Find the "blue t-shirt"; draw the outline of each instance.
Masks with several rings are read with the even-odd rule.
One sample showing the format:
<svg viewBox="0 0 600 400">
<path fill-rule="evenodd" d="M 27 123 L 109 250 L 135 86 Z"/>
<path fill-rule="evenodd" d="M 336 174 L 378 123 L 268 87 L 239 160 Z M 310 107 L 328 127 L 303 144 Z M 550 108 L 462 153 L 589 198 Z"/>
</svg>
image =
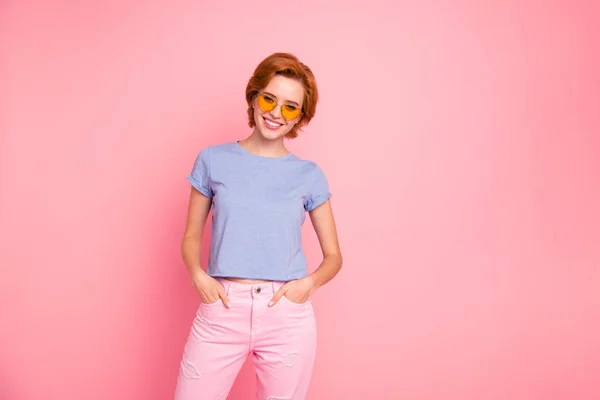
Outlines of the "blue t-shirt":
<svg viewBox="0 0 600 400">
<path fill-rule="evenodd" d="M 301 278 L 307 275 L 306 261 L 301 242 L 301 226 L 306 218 L 306 213 L 327 201 L 331 196 L 327 180 L 321 168 L 313 162 L 301 159 L 291 153 L 278 157 L 264 157 L 248 152 L 236 142 L 208 146 L 200 151 L 187 180 L 204 195 L 212 199 L 212 215 L 210 251 L 207 272 L 210 276 L 281 281 L 287 281 Z"/>
</svg>

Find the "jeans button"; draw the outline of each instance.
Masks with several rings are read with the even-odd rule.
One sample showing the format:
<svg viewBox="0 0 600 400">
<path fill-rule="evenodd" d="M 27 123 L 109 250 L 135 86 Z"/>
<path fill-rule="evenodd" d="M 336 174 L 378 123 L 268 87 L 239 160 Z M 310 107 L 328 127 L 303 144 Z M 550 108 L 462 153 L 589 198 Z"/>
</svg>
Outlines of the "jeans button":
<svg viewBox="0 0 600 400">
<path fill-rule="evenodd" d="M 260 287 L 256 287 L 255 291 L 258 295 L 261 291 L 261 288 Z"/>
</svg>

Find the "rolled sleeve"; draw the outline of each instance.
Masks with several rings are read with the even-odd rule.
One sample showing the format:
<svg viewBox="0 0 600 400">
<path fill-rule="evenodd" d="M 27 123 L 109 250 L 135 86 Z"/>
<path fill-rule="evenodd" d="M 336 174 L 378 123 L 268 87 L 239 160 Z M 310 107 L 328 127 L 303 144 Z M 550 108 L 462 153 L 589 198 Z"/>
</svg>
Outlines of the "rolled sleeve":
<svg viewBox="0 0 600 400">
<path fill-rule="evenodd" d="M 309 192 L 306 198 L 305 202 L 304 207 L 306 211 L 311 211 L 322 204 L 326 202 L 332 195 L 330 191 L 328 181 L 324 173 L 321 168 L 315 165 L 312 182 L 309 188 Z"/>
<path fill-rule="evenodd" d="M 193 165 L 192 171 L 190 173 L 186 178 L 189 183 L 197 190 L 205 196 L 211 198 L 213 197 L 213 192 L 211 188 L 210 171 L 210 159 L 209 148 L 206 148 L 199 152 Z"/>
</svg>

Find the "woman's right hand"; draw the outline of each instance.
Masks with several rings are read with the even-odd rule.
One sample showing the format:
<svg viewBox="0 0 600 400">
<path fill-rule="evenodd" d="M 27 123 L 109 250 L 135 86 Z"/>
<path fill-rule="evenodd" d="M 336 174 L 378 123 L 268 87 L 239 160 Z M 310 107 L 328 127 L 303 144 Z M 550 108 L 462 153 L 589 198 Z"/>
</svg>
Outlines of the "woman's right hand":
<svg viewBox="0 0 600 400">
<path fill-rule="evenodd" d="M 230 308 L 230 302 L 223 286 L 218 280 L 210 276 L 203 271 L 192 278 L 193 285 L 200 296 L 202 302 L 206 304 L 211 304 L 221 300 L 226 307 Z"/>
</svg>

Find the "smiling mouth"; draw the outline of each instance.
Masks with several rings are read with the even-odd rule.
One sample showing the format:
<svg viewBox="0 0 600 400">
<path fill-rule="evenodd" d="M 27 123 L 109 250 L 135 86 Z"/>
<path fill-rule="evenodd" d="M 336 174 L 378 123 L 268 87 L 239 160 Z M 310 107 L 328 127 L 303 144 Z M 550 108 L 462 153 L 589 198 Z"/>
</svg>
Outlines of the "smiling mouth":
<svg viewBox="0 0 600 400">
<path fill-rule="evenodd" d="M 264 120 L 266 125 L 271 128 L 278 128 L 284 124 L 277 123 L 268 119 L 264 117 L 263 118 Z"/>
</svg>

